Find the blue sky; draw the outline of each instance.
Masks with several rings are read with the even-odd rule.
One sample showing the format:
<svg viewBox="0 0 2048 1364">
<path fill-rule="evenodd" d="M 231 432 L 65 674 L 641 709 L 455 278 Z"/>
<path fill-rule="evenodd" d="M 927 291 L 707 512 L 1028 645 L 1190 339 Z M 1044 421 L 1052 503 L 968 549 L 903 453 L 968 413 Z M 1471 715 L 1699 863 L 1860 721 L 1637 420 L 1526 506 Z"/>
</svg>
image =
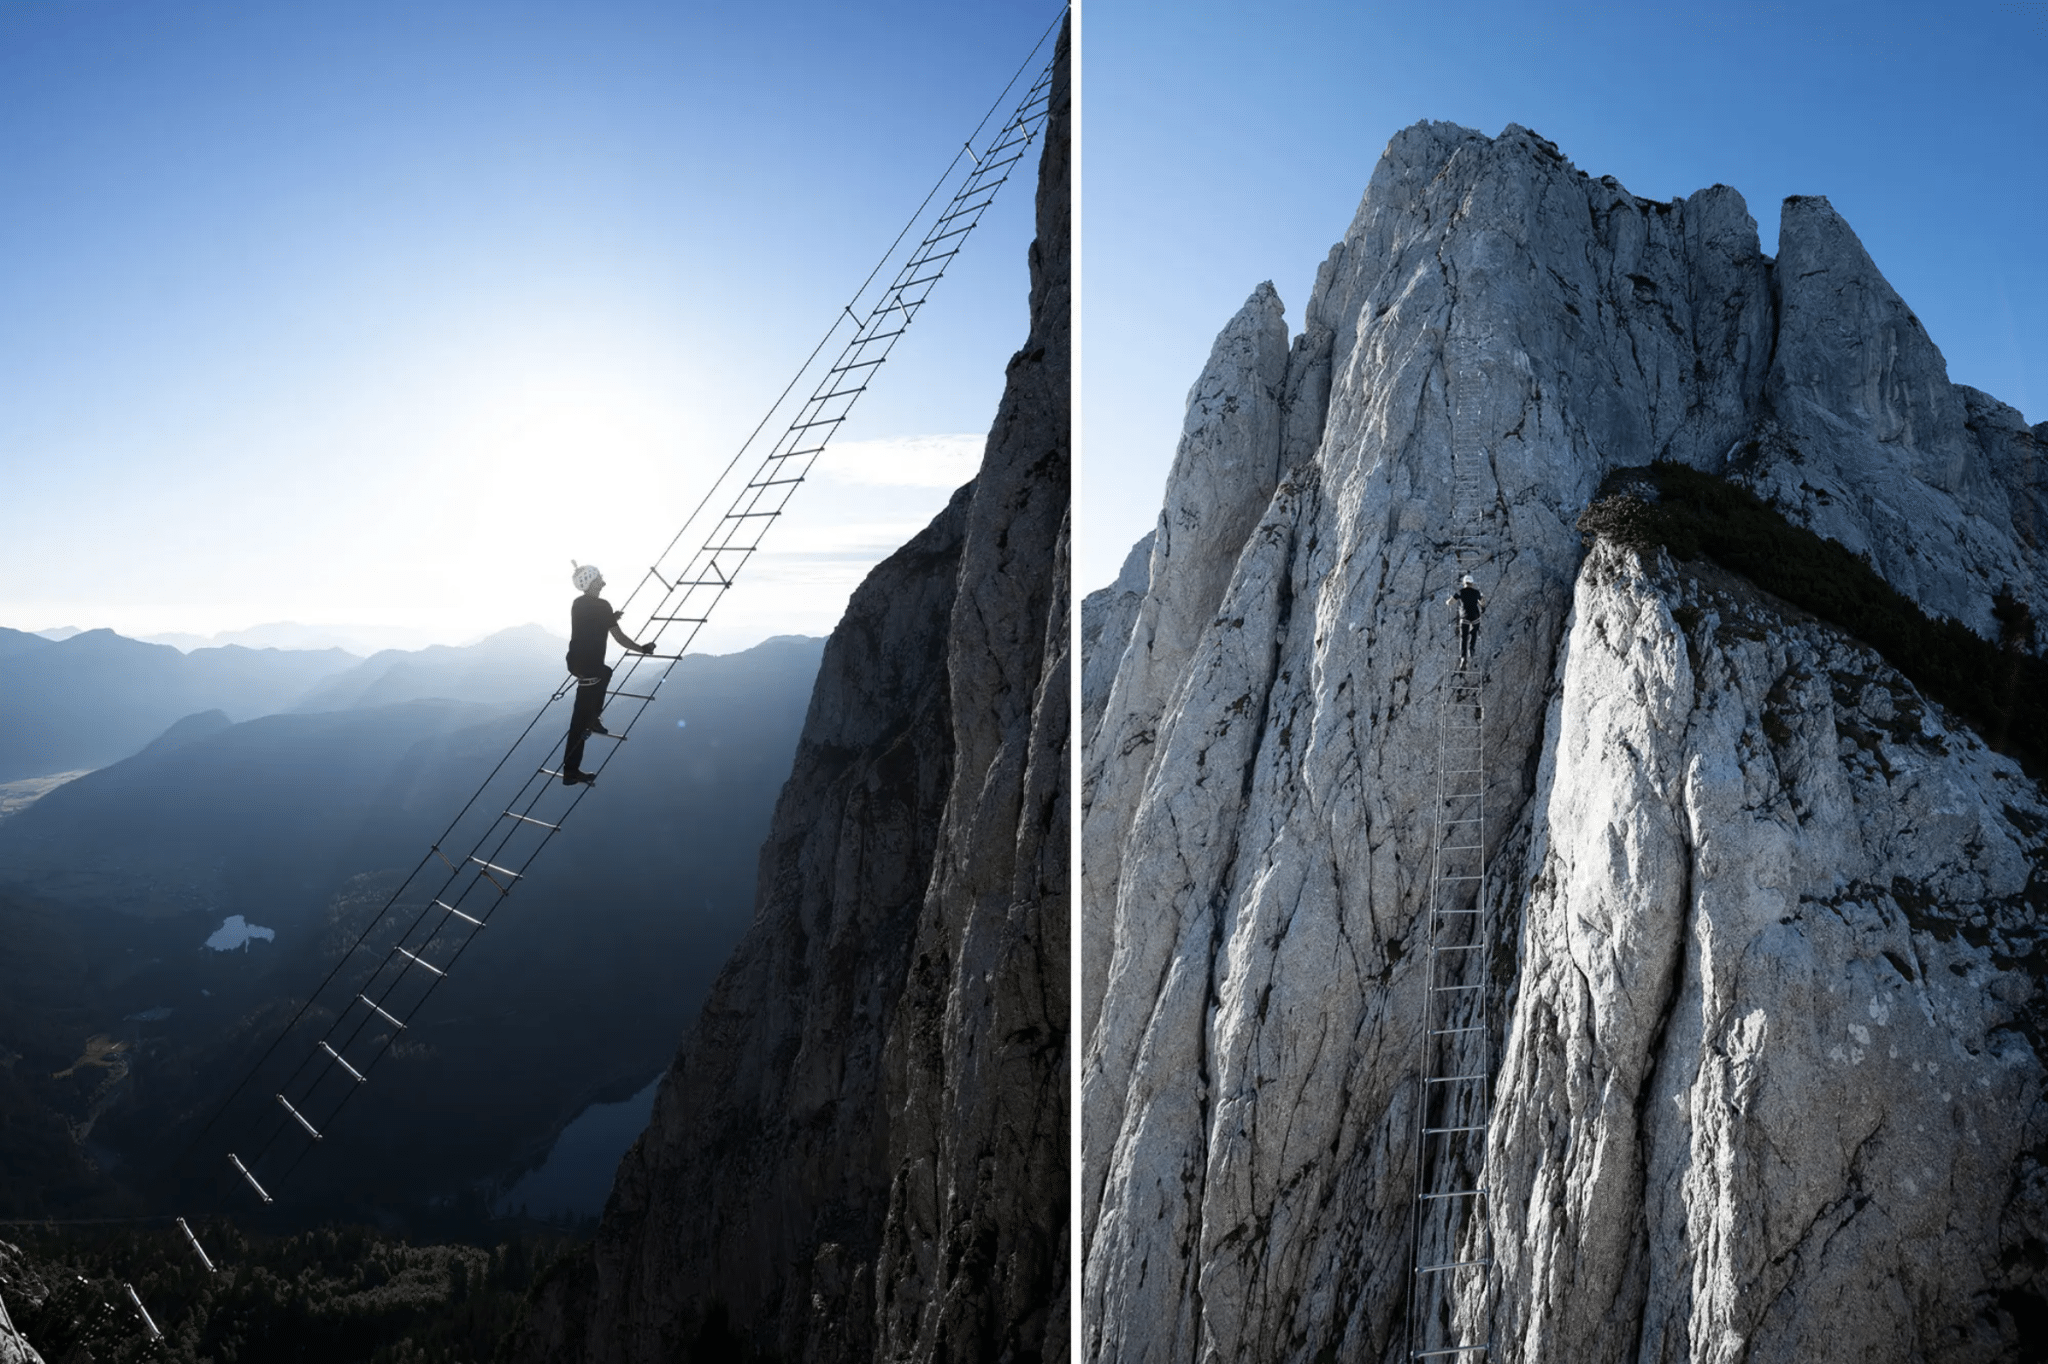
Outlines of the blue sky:
<svg viewBox="0 0 2048 1364">
<path fill-rule="evenodd" d="M 277 620 L 376 624 L 451 643 L 531 619 L 564 630 L 570 558 L 598 562 L 616 585 L 650 559 L 791 374 L 1059 9 L 1038 0 L 778 4 L 354 0 L 0 0 L 0 531 L 7 543 L 0 625 L 210 634 Z M 914 532 L 973 469 L 1012 352 L 1024 337 L 1034 153 L 843 433 L 850 448 L 796 504 L 748 593 L 729 598 L 711 644 L 728 647 L 783 630 L 828 630 L 862 567 Z"/>
<path fill-rule="evenodd" d="M 1105 584 L 1156 515 L 1186 396 L 1216 333 L 1261 280 L 1273 279 L 1297 328 L 1315 268 L 1349 223 L 1377 157 L 1394 132 L 1422 118 L 1454 121 L 1495 136 L 1510 121 L 1535 129 L 1590 175 L 1612 174 L 1638 196 L 1666 200 L 1721 181 L 1744 194 L 1768 252 L 1775 250 L 1779 201 L 1791 193 L 1828 195 L 1945 352 L 1953 379 L 1987 390 L 2038 422 L 2048 418 L 2048 324 L 2048 3 L 1874 4 L 1394 4 L 1306 0 L 1267 4 L 1094 0 L 1083 8 L 1081 476 L 1075 578 L 1084 591 Z"/>
</svg>

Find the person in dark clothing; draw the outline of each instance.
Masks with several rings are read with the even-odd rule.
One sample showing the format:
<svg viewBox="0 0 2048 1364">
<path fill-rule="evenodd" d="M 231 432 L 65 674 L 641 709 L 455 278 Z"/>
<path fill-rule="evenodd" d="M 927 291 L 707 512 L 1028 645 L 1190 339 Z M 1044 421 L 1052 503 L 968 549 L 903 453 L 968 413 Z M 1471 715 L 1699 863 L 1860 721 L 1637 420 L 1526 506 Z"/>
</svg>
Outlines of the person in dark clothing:
<svg viewBox="0 0 2048 1364">
<path fill-rule="evenodd" d="M 1458 609 L 1459 672 L 1469 669 L 1472 653 L 1476 647 L 1481 611 L 1485 600 L 1474 584 L 1470 574 L 1464 574 L 1458 591 L 1446 600 L 1446 604 Z"/>
<path fill-rule="evenodd" d="M 572 581 L 582 594 L 572 603 L 570 643 L 566 658 L 568 670 L 577 678 L 577 690 L 566 742 L 562 772 L 564 785 L 593 784 L 595 777 L 580 768 L 588 734 L 608 734 L 601 722 L 601 712 L 613 670 L 604 663 L 607 633 L 628 650 L 651 655 L 654 646 L 633 642 L 617 625 L 621 613 L 598 595 L 605 583 L 599 570 L 593 565 L 576 565 Z"/>
</svg>

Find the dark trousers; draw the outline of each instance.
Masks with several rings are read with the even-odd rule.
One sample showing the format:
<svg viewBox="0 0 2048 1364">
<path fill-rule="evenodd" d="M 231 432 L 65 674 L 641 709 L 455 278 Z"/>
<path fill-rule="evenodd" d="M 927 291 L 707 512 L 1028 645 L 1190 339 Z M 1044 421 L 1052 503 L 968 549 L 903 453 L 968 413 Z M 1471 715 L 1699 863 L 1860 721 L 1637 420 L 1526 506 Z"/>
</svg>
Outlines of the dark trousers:
<svg viewBox="0 0 2048 1364">
<path fill-rule="evenodd" d="M 563 771 L 565 775 L 581 771 L 586 738 L 592 726 L 599 722 L 605 698 L 613 672 L 609 666 L 600 665 L 597 674 L 591 677 L 579 677 L 566 743 Z"/>
<path fill-rule="evenodd" d="M 1479 628 L 1479 621 L 1475 620 L 1460 619 L 1458 623 L 1459 631 L 1460 666 L 1468 663 L 1476 646 Z"/>
</svg>

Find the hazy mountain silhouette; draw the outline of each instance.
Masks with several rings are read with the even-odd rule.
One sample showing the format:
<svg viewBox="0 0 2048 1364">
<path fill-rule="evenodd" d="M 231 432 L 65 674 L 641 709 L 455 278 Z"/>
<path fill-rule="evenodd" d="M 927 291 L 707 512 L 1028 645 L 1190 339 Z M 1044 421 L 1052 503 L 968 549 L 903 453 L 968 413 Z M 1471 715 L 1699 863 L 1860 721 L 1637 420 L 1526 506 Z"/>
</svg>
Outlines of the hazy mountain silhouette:
<svg viewBox="0 0 2048 1364">
<path fill-rule="evenodd" d="M 234 646 L 183 653 L 169 646 L 143 643 L 104 629 L 89 630 L 58 642 L 12 629 L 0 629 L 0 655 L 7 667 L 7 685 L 0 698 L 0 782 L 107 765 L 135 753 L 173 721 L 197 711 L 220 709 L 233 719 L 247 719 L 286 708 L 302 698 L 315 683 L 360 661 L 338 650 L 303 651 L 255 650 Z"/>
<path fill-rule="evenodd" d="M 72 1144 L 51 1139 L 68 1122 L 102 1166 L 139 1177 L 175 1156 L 192 1126 L 327 970 L 527 722 L 561 674 L 559 655 L 517 709 L 432 699 L 234 722 L 218 711 L 186 716 L 133 756 L 60 788 L 0 826 L 0 1080 L 0 1161 L 49 1176 L 10 1181 L 19 1207 L 24 1183 L 60 1203 L 89 1196 Z M 749 917 L 758 852 L 804 716 L 822 641 L 785 637 L 736 655 L 686 658 L 580 815 L 501 910 L 295 1185 L 294 1216 L 322 1209 L 391 1219 L 537 1160 L 559 1128 L 591 1100 L 624 1098 L 658 1070 Z M 395 659 L 354 694 L 425 686 L 435 674 L 484 688 L 529 664 L 532 641 L 513 638 L 473 668 L 459 658 Z M 233 915 L 274 933 L 219 952 L 203 945 Z M 101 1058 L 52 1079 L 89 1053 L 97 1036 Z"/>
<path fill-rule="evenodd" d="M 386 650 L 322 680 L 291 708 L 297 711 L 312 712 L 434 698 L 522 705 L 553 688 L 565 676 L 567 640 L 534 624 L 504 630 L 466 647 L 434 646 L 419 650 Z"/>
</svg>

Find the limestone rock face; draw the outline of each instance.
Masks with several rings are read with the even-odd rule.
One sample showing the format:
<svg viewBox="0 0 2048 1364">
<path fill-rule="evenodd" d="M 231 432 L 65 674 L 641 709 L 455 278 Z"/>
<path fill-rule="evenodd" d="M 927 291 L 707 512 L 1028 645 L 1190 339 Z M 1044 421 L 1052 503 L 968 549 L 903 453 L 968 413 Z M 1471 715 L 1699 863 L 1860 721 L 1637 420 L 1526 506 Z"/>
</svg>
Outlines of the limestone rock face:
<svg viewBox="0 0 2048 1364">
<path fill-rule="evenodd" d="M 1229 322 L 1196 389 L 1143 583 L 1121 580 L 1083 608 L 1082 1342 L 1092 1361 L 1397 1359 L 1403 1356 L 1438 718 L 1455 664 L 1453 522 L 1469 521 L 1478 540 L 1490 911 L 1503 1031 L 1491 1143 L 1500 1359 L 1856 1358 L 1816 1342 L 1921 1340 L 1925 1358 L 2001 1359 L 2043 1294 L 2033 927 L 2044 907 L 2041 792 L 1836 630 L 1783 612 L 1749 588 L 1586 553 L 1574 522 L 1608 471 L 1661 458 L 1752 480 L 1800 517 L 1772 483 L 1786 439 L 1843 475 L 1838 504 L 1894 507 L 1903 490 L 1951 499 L 1965 574 L 1894 578 L 1921 601 L 1987 624 L 1998 572 L 2042 600 L 2024 553 L 1980 566 L 1969 556 L 2025 544 L 2043 503 L 2036 431 L 1989 399 L 1947 386 L 1932 346 L 1852 384 L 1828 328 L 1882 353 L 1879 277 L 1845 231 L 1790 224 L 1787 247 L 1862 285 L 1836 307 L 1762 254 L 1742 197 L 1723 186 L 1660 205 L 1578 172 L 1540 136 L 1420 124 L 1393 138 L 1285 353 L 1269 288 Z M 1897 476 L 1860 454 L 1866 431 L 1892 433 Z M 1857 1305 L 1849 1285 L 1886 1285 L 1882 1312 Z"/>
<path fill-rule="evenodd" d="M 649 1127 L 623 1161 L 590 1259 L 561 1271 L 536 1299 L 520 1332 L 518 1359 L 646 1364 L 736 1358 L 745 1349 L 803 1361 L 1065 1359 L 1067 1328 L 1068 856 L 1068 99 L 1063 35 L 1039 186 L 1029 339 L 1013 359 L 980 473 L 927 529 L 869 575 L 826 646 L 805 729 L 763 853 L 755 918 L 660 1085 Z"/>
<path fill-rule="evenodd" d="M 885 1053 L 891 1131 L 889 1212 L 877 1267 L 878 1359 L 933 1364 L 972 1359 L 1064 1360 L 1070 1335 L 1068 1229 L 1070 754 L 1070 332 L 1068 88 L 1063 30 L 1038 194 L 1038 238 L 1032 249 L 1032 333 L 1012 365 L 967 520 L 946 652 L 954 768 L 908 975 Z"/>
<path fill-rule="evenodd" d="M 1560 657 L 1527 851 L 1500 881 L 1524 887 L 1521 964 L 1489 1153 L 1499 1196 L 1500 1331 L 1516 1358 L 1788 1361 L 1815 1358 L 2016 1359 L 2014 1304 L 2041 1284 L 2026 1256 L 2048 1230 L 2041 1023 L 2037 949 L 2048 932 L 2048 804 L 2013 764 L 1943 717 L 1872 652 L 1709 566 L 1654 565 L 1601 545 L 1580 577 Z M 1578 1310 L 1590 1292 L 1607 1310 Z"/>
<path fill-rule="evenodd" d="M 1780 322 L 1767 396 L 1774 419 L 1760 424 L 1758 447 L 1740 464 L 1751 486 L 1813 529 L 1871 558 L 1887 579 L 1935 614 L 1953 616 L 1989 638 L 1998 636 L 1990 611 L 1991 596 L 2002 586 L 2024 589 L 2043 580 L 2041 433 L 2025 428 L 2017 413 L 1976 390 L 1949 384 L 1944 359 L 1911 310 L 1883 278 L 1849 226 L 1821 196 L 1803 196 L 1785 201 L 1775 278 Z"/>
<path fill-rule="evenodd" d="M 18 1247 L 0 1241 L 0 1364 L 44 1364 L 44 1358 L 15 1327 L 4 1300 L 10 1296 L 19 1304 L 27 1302 L 39 1305 L 48 1293 L 48 1286 L 29 1266 Z"/>
</svg>

